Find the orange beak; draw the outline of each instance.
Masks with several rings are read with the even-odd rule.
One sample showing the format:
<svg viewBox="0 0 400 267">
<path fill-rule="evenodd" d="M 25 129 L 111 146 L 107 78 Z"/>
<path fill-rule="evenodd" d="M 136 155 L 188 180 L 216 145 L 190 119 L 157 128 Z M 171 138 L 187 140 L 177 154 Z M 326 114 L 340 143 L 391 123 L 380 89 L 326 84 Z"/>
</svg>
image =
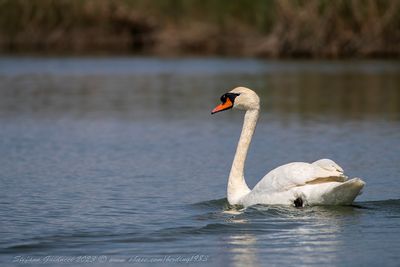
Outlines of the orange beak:
<svg viewBox="0 0 400 267">
<path fill-rule="evenodd" d="M 229 98 L 227 98 L 225 103 L 219 105 L 212 110 L 211 114 L 215 114 L 215 113 L 229 109 L 233 107 L 233 104 Z"/>
</svg>

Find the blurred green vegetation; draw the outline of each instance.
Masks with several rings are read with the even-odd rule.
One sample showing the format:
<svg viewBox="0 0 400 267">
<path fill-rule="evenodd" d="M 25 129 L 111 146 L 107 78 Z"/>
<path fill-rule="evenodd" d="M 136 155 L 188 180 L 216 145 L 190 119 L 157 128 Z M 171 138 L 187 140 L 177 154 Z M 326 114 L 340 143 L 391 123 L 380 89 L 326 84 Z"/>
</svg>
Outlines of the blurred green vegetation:
<svg viewBox="0 0 400 267">
<path fill-rule="evenodd" d="M 106 0 L 0 0 L 0 52 L 79 53 L 146 53 L 163 55 L 186 54 L 210 54 L 244 56 L 296 57 L 398 57 L 400 53 L 400 0 L 254 0 L 250 1 L 240 0 Z"/>
</svg>

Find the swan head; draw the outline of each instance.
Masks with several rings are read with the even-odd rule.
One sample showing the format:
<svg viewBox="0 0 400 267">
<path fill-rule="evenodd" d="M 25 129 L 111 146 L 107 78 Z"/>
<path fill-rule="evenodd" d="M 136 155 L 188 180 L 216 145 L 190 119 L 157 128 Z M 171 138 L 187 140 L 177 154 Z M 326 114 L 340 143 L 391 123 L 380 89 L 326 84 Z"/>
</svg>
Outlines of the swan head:
<svg viewBox="0 0 400 267">
<path fill-rule="evenodd" d="M 222 95 L 220 99 L 222 103 L 213 109 L 211 113 L 212 114 L 233 108 L 241 110 L 260 110 L 260 100 L 257 94 L 252 90 L 248 88 L 244 87 L 238 87 L 223 95 Z"/>
</svg>

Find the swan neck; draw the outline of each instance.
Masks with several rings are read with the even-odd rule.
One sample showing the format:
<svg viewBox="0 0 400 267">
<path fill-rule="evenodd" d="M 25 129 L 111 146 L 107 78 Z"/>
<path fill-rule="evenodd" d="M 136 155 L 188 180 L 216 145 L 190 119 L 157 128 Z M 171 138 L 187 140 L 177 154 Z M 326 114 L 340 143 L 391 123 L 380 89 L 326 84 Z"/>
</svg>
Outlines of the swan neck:
<svg viewBox="0 0 400 267">
<path fill-rule="evenodd" d="M 228 202 L 233 205 L 240 204 L 240 200 L 251 191 L 247 185 L 244 176 L 244 171 L 245 163 L 249 147 L 255 130 L 257 121 L 259 116 L 259 109 L 253 109 L 249 110 L 245 113 L 243 126 L 242 130 L 232 165 L 228 181 L 228 185 L 227 192 Z"/>
</svg>

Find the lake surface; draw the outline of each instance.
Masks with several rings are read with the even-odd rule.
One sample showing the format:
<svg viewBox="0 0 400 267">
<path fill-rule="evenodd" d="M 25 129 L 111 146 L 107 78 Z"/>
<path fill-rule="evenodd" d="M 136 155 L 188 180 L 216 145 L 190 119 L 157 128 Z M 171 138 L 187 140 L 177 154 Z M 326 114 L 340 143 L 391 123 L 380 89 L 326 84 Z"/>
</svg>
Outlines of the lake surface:
<svg viewBox="0 0 400 267">
<path fill-rule="evenodd" d="M 209 59 L 103 58 L 60 58 L 2 57 L 0 64 L 0 266 L 44 266 L 101 264 L 109 266 L 182 266 L 188 263 L 205 266 L 400 266 L 400 62 L 382 61 L 268 61 L 248 59 Z M 225 197 L 227 177 L 242 124 L 243 114 L 238 111 L 228 111 L 211 116 L 210 111 L 218 102 L 221 95 L 237 85 L 249 86 L 259 93 L 263 107 L 246 166 L 246 180 L 253 187 L 262 176 L 275 167 L 291 161 L 313 161 L 320 158 L 332 158 L 352 177 L 362 177 L 367 184 L 363 194 L 357 198 L 354 206 L 340 207 L 307 207 L 255 206 L 239 212 L 228 211 Z"/>
</svg>

